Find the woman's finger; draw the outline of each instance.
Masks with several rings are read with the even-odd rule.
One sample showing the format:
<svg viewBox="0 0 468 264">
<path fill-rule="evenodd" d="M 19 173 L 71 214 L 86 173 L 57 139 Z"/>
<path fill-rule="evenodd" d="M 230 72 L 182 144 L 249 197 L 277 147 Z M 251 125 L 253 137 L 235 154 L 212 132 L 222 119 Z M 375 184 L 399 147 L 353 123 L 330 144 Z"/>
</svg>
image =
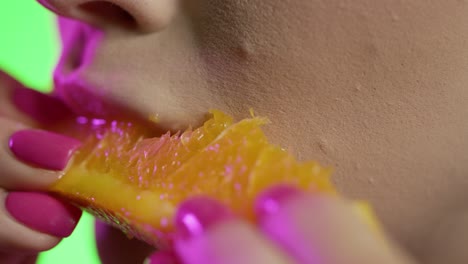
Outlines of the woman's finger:
<svg viewBox="0 0 468 264">
<path fill-rule="evenodd" d="M 79 146 L 80 142 L 72 138 L 40 130 L 31 129 L 31 126 L 36 126 L 40 123 L 46 125 L 58 121 L 70 113 L 59 101 L 48 96 L 26 88 L 5 73 L 0 72 L 0 136 L 0 258 L 2 263 L 9 264 L 22 264 L 35 263 L 35 259 L 38 252 L 50 249 L 56 245 L 63 237 L 69 236 L 75 227 L 81 215 L 81 210 L 63 202 L 48 194 L 33 192 L 22 192 L 26 190 L 46 190 L 48 186 L 59 178 L 72 154 Z"/>
<path fill-rule="evenodd" d="M 50 125 L 63 120 L 71 118 L 73 115 L 71 111 L 58 99 L 52 96 L 35 91 L 24 86 L 19 82 L 4 72 L 0 71 L 0 117 L 2 117 L 17 121 L 30 126 L 36 126 L 37 124 L 46 125 Z"/>
<path fill-rule="evenodd" d="M 319 195 L 306 195 L 291 187 L 283 186 L 271 190 L 260 196 L 257 202 L 256 208 L 261 227 L 265 234 L 282 247 L 299 263 L 339 264 L 344 263 L 369 263 L 394 264 L 411 263 L 408 259 L 384 238 L 383 233 L 377 233 L 375 226 L 369 224 L 368 219 L 362 217 L 351 203 L 335 197 Z"/>
<path fill-rule="evenodd" d="M 2 260 L 1 264 L 37 264 L 37 254 L 18 254 L 14 255 L 0 252 L 0 260 Z"/>
<path fill-rule="evenodd" d="M 0 70 L 0 117 L 12 118 L 12 120 L 16 120 L 25 124 L 34 125 L 35 122 L 25 114 L 18 110 L 14 102 L 14 96 L 15 98 L 14 91 L 18 88 L 16 87 L 21 87 L 21 84 L 10 76 L 4 72 Z"/>
<path fill-rule="evenodd" d="M 81 215 L 80 210 L 49 195 L 44 193 L 24 192 L 7 192 L 0 189 L 0 252 L 4 255 L 19 255 L 32 254 L 52 248 L 59 242 L 61 238 L 69 236 L 75 227 Z"/>
<path fill-rule="evenodd" d="M 179 232 L 175 242 L 175 249 L 182 262 L 188 264 L 236 264 L 240 263 L 247 264 L 269 263 L 270 264 L 287 264 L 292 263 L 289 258 L 278 248 L 261 235 L 254 227 L 240 220 L 234 219 L 227 209 L 213 200 L 202 198 L 196 198 L 183 203 L 178 211 L 176 218 L 176 222 Z"/>
<path fill-rule="evenodd" d="M 30 129 L 19 123 L 0 117 L 0 143 L 0 187 L 9 190 L 43 190 L 59 178 L 63 170 L 66 166 L 74 151 L 80 146 L 80 142 L 75 139 L 46 131 Z"/>
</svg>

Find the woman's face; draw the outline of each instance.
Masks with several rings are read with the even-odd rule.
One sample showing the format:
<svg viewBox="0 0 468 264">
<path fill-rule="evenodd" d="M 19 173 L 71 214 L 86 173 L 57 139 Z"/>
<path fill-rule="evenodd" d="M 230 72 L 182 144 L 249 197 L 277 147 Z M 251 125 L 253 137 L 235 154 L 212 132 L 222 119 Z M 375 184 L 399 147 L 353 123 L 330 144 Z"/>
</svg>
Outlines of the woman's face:
<svg viewBox="0 0 468 264">
<path fill-rule="evenodd" d="M 314 159 L 335 168 L 334 179 L 341 190 L 350 196 L 370 200 L 391 234 L 418 256 L 429 258 L 435 248 L 443 246 L 437 240 L 441 234 L 457 233 L 455 219 L 468 218 L 468 103 L 468 3 L 457 0 L 434 1 L 316 0 L 303 1 L 281 0 L 210 0 L 189 1 L 163 0 L 118 0 L 98 1 L 70 0 L 48 0 L 50 7 L 60 14 L 91 23 L 95 28 L 65 19 L 61 20 L 65 50 L 55 74 L 57 92 L 79 112 L 95 115 L 114 115 L 122 112 L 131 113 L 142 119 L 157 118 L 160 129 L 176 130 L 199 124 L 209 108 L 217 108 L 241 118 L 248 116 L 248 109 L 252 107 L 258 115 L 269 117 L 274 122 L 265 128 L 273 141 L 291 150 L 301 159 Z M 458 228 L 468 231 L 468 224 L 462 224 Z"/>
</svg>

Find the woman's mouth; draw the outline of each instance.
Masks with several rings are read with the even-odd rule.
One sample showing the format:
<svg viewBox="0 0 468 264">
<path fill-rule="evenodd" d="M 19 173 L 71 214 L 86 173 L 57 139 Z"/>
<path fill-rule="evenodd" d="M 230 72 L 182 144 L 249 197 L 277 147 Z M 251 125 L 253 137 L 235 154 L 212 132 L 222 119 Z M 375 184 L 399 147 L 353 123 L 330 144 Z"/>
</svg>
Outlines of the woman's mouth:
<svg viewBox="0 0 468 264">
<path fill-rule="evenodd" d="M 106 107 L 102 99 L 103 97 L 95 94 L 98 89 L 94 89 L 90 83 L 85 81 L 82 77 L 83 70 L 91 63 L 93 56 L 93 52 L 100 40 L 102 35 L 100 31 L 82 23 L 60 18 L 59 22 L 61 31 L 63 48 L 62 54 L 54 72 L 54 92 L 74 111 L 79 115 L 96 116 L 101 117 L 108 116 L 109 107 Z"/>
<path fill-rule="evenodd" d="M 89 76 L 90 67 L 94 60 L 95 52 L 100 44 L 103 34 L 100 30 L 79 22 L 68 20 L 61 17 L 59 21 L 62 38 L 63 51 L 54 72 L 54 93 L 77 115 L 92 118 L 100 118 L 110 120 L 128 120 L 152 128 L 157 133 L 164 133 L 169 130 L 161 127 L 147 117 L 141 114 L 122 103 L 115 100 L 110 92 L 110 88 L 106 84 L 111 82 L 105 79 L 108 77 L 93 73 L 91 79 Z"/>
</svg>

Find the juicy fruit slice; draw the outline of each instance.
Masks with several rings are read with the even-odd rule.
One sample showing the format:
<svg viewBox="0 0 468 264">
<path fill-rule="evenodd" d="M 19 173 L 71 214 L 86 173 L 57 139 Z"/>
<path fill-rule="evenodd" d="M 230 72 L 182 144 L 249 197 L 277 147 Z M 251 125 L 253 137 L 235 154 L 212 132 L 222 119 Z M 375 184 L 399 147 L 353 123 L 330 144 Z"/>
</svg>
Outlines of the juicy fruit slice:
<svg viewBox="0 0 468 264">
<path fill-rule="evenodd" d="M 290 154 L 278 147 L 271 145 L 260 128 L 267 121 L 261 118 L 253 117 L 233 124 L 232 118 L 218 111 L 212 111 L 212 117 L 202 127 L 173 135 L 167 134 L 157 138 L 143 138 L 143 129 L 124 122 L 114 122 L 102 124 L 90 124 L 90 131 L 93 131 L 62 178 L 50 190 L 74 202 L 107 222 L 116 226 L 131 236 L 135 236 L 157 247 L 162 242 L 159 240 L 172 232 L 172 219 L 178 204 L 190 197 L 201 195 L 212 197 L 224 203 L 240 216 L 253 220 L 253 199 L 262 191 L 271 186 L 282 183 L 292 184 L 306 190 L 336 193 L 329 179 L 329 171 L 314 162 L 299 163 Z"/>
</svg>

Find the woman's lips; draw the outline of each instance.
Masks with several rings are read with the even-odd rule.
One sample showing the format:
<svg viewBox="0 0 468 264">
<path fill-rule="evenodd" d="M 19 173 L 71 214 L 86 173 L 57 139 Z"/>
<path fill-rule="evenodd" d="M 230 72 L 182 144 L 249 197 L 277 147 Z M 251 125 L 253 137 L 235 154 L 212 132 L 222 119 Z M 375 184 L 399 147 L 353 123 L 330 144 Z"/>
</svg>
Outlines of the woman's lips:
<svg viewBox="0 0 468 264">
<path fill-rule="evenodd" d="M 108 95 L 98 93 L 101 89 L 85 78 L 83 78 L 85 72 L 94 59 L 94 53 L 102 38 L 102 32 L 96 29 L 82 23 L 61 18 L 59 21 L 63 44 L 63 51 L 58 63 L 54 72 L 54 91 L 76 114 L 97 117 L 107 117 L 117 115 L 115 107 L 111 104 L 103 99 L 108 97 Z"/>
<path fill-rule="evenodd" d="M 171 130 L 153 122 L 145 115 L 128 106 L 126 102 L 118 102 L 112 97 L 114 96 L 106 86 L 106 75 L 93 73 L 91 77 L 89 72 L 94 59 L 94 54 L 102 38 L 101 32 L 86 25 L 81 25 L 71 24 L 73 32 L 68 32 L 67 38 L 63 40 L 64 44 L 62 55 L 54 72 L 54 92 L 76 115 L 83 116 L 90 118 L 100 118 L 108 120 L 127 120 L 147 127 L 151 132 L 151 136 L 158 136 Z"/>
<path fill-rule="evenodd" d="M 110 120 L 126 120 L 143 125 L 151 129 L 157 134 L 162 134 L 168 131 L 176 132 L 170 122 L 162 122 L 156 123 L 150 119 L 150 114 L 143 109 L 124 98 L 117 98 L 117 93 L 113 93 L 121 83 L 117 81 L 112 81 L 108 78 L 113 77 L 107 73 L 92 71 L 95 55 L 103 39 L 103 33 L 99 29 L 93 28 L 88 25 L 74 21 L 67 21 L 61 23 L 61 34 L 67 33 L 63 38 L 63 51 L 54 73 L 54 92 L 75 114 L 92 118 L 100 118 Z"/>
</svg>

